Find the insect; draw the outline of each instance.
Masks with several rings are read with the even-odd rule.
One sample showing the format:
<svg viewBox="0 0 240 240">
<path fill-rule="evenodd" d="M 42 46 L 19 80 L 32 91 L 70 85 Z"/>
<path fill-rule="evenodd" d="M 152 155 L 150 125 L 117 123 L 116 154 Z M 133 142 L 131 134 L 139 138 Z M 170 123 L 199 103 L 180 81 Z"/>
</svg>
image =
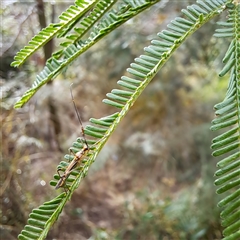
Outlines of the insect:
<svg viewBox="0 0 240 240">
<path fill-rule="evenodd" d="M 79 165 L 85 156 L 87 156 L 88 152 L 89 152 L 90 148 L 86 140 L 86 139 L 82 122 L 80 115 L 80 114 L 77 109 L 73 96 L 72 91 L 72 85 L 71 83 L 70 88 L 71 96 L 75 110 L 76 113 L 80 124 L 81 126 L 81 132 L 83 137 L 82 141 L 83 143 L 83 147 L 80 151 L 75 154 L 74 159 L 73 159 L 65 170 L 63 174 L 61 176 L 60 174 L 61 170 L 63 173 L 63 170 L 62 169 L 58 169 L 57 171 L 60 178 L 55 188 L 55 189 L 59 189 L 60 187 L 64 187 L 65 189 L 65 185 L 66 181 L 71 173 L 77 165 Z"/>
</svg>

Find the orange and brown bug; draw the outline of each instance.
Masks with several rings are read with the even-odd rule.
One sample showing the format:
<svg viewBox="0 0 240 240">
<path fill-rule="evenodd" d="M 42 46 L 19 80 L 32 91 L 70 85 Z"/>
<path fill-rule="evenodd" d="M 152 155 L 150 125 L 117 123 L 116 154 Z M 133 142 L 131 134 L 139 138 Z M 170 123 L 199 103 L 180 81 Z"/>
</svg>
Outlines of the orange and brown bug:
<svg viewBox="0 0 240 240">
<path fill-rule="evenodd" d="M 83 159 L 87 154 L 89 150 L 89 147 L 86 145 L 85 145 L 82 150 L 76 153 L 73 160 L 71 162 L 66 169 L 63 175 L 61 176 L 59 172 L 62 170 L 60 169 L 57 170 L 57 171 L 60 177 L 60 178 L 55 188 L 56 189 L 61 188 L 59 187 L 64 187 L 66 181 L 73 169 L 80 164 Z"/>
<path fill-rule="evenodd" d="M 76 104 L 75 104 L 71 88 L 72 84 L 71 84 L 70 88 L 71 96 L 78 119 L 81 126 L 81 131 L 83 138 L 82 143 L 83 141 L 83 148 L 75 154 L 74 159 L 73 159 L 65 170 L 62 176 L 59 172 L 63 170 L 62 169 L 58 169 L 57 171 L 60 178 L 55 188 L 55 189 L 59 189 L 60 187 L 64 187 L 65 189 L 65 185 L 66 181 L 71 173 L 82 161 L 87 155 L 90 149 L 86 139 L 82 122 L 80 115 L 80 114 L 77 109 Z"/>
</svg>

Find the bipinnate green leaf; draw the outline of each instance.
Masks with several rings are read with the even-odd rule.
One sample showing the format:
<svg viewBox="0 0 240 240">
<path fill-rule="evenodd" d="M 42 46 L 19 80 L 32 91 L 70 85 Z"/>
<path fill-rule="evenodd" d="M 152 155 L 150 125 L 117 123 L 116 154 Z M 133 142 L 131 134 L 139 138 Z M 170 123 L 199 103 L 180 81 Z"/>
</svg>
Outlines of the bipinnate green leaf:
<svg viewBox="0 0 240 240">
<path fill-rule="evenodd" d="M 214 156 L 223 156 L 223 159 L 219 161 L 217 165 L 219 168 L 215 174 L 216 178 L 215 185 L 218 186 L 217 193 L 220 194 L 228 192 L 228 196 L 219 202 L 218 206 L 222 208 L 221 216 L 224 229 L 223 233 L 224 237 L 224 240 L 233 240 L 240 239 L 240 178 L 240 104 L 240 42 L 240 4 L 234 3 L 227 4 L 229 15 L 226 22 L 221 22 L 218 24 L 224 28 L 216 30 L 216 37 L 226 37 L 231 39 L 231 42 L 223 60 L 224 66 L 219 76 L 223 76 L 230 72 L 228 88 L 225 99 L 219 104 L 215 105 L 216 113 L 217 118 L 213 120 L 211 129 L 214 130 L 224 129 L 225 131 L 215 138 L 214 137 L 212 147 Z"/>
</svg>

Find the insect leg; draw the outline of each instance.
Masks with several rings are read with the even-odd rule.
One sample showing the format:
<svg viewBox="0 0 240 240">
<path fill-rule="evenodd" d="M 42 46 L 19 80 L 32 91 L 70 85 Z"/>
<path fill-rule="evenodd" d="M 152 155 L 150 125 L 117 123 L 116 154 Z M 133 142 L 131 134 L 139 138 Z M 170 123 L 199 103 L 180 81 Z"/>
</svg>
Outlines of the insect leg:
<svg viewBox="0 0 240 240">
<path fill-rule="evenodd" d="M 62 178 L 64 175 L 61 176 L 59 172 L 61 171 L 64 172 L 62 168 L 59 168 L 58 170 L 57 168 L 57 172 L 60 178 Z"/>
</svg>

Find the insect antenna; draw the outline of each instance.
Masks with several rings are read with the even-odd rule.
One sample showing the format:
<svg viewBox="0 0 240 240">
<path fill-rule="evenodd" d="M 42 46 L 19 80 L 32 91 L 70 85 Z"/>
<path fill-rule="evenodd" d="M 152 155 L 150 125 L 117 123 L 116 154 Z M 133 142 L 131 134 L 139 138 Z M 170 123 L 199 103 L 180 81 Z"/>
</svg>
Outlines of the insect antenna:
<svg viewBox="0 0 240 240">
<path fill-rule="evenodd" d="M 83 138 L 84 144 L 86 144 L 86 147 L 89 149 L 88 143 L 87 143 L 84 130 L 83 125 L 80 114 L 76 106 L 76 103 L 75 103 L 72 91 L 72 88 L 73 82 L 70 86 L 70 90 L 71 96 L 75 111 L 77 115 L 77 117 L 81 127 L 81 131 Z"/>
</svg>

